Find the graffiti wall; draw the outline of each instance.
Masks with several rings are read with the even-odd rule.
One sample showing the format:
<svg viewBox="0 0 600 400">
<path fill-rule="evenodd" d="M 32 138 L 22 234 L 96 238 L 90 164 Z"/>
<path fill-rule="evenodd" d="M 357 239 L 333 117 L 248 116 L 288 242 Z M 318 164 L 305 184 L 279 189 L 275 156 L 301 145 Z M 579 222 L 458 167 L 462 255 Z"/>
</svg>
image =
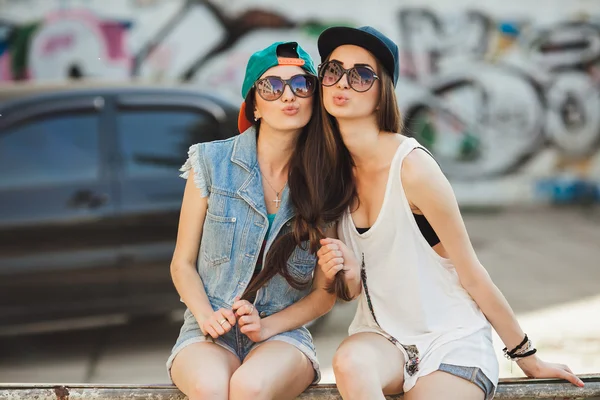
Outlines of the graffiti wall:
<svg viewBox="0 0 600 400">
<path fill-rule="evenodd" d="M 0 81 L 33 80 L 67 80 L 97 78 L 116 80 L 136 79 L 157 82 L 183 82 L 239 100 L 244 67 L 251 52 L 276 40 L 297 40 L 317 58 L 316 37 L 327 25 L 374 25 L 397 41 L 401 49 L 401 79 L 396 89 L 408 131 L 431 149 L 455 187 L 459 201 L 464 204 L 505 204 L 539 202 L 600 202 L 600 4 L 594 0 L 547 1 L 533 0 L 490 0 L 476 7 L 467 0 L 380 0 L 369 2 L 350 0 L 306 1 L 293 3 L 273 0 L 0 0 Z"/>
</svg>

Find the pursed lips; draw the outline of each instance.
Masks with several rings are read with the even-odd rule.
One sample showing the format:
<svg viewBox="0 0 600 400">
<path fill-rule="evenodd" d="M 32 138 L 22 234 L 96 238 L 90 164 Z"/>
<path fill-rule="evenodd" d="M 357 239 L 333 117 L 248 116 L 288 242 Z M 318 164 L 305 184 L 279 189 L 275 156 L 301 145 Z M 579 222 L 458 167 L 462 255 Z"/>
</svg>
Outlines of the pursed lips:
<svg viewBox="0 0 600 400">
<path fill-rule="evenodd" d="M 346 103 L 350 100 L 349 97 L 340 94 L 336 94 L 332 96 L 334 104 L 338 105 L 342 105 Z"/>
<path fill-rule="evenodd" d="M 284 114 L 289 115 L 294 115 L 298 113 L 299 111 L 299 107 L 297 106 L 287 106 L 282 109 L 282 110 Z"/>
</svg>

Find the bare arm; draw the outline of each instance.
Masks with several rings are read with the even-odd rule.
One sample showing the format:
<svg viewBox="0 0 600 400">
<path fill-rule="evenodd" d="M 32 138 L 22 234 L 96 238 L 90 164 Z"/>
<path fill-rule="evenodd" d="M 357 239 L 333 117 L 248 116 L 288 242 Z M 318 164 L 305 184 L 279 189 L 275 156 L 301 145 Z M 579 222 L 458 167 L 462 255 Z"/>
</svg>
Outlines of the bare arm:
<svg viewBox="0 0 600 400">
<path fill-rule="evenodd" d="M 410 203 L 421 210 L 437 234 L 455 267 L 461 284 L 479 306 L 508 349 L 513 349 L 523 340 L 524 334 L 510 306 L 501 292 L 492 281 L 488 273 L 477 258 L 468 235 L 454 194 L 450 184 L 434 160 L 424 151 L 413 151 L 404 160 L 401 174 L 405 192 Z M 556 377 L 566 379 L 577 385 L 583 384 L 566 366 L 544 363 L 534 355 L 519 360 L 518 364 L 528 376 L 539 377 Z"/>
<path fill-rule="evenodd" d="M 252 323 L 250 319 L 248 320 L 251 327 L 242 326 L 241 332 L 247 334 L 249 338 L 255 342 L 265 340 L 277 334 L 298 328 L 330 311 L 334 306 L 336 299 L 335 294 L 330 294 L 325 290 L 326 284 L 326 279 L 324 274 L 321 269 L 316 267 L 314 271 L 312 290 L 307 296 L 281 311 L 267 317 L 261 319 L 259 323 Z M 234 304 L 234 310 L 242 308 L 238 314 L 246 314 L 248 302 L 243 300 Z M 327 235 L 332 234 L 329 229 Z"/>
<path fill-rule="evenodd" d="M 279 333 L 295 329 L 329 312 L 334 306 L 336 299 L 336 295 L 327 293 L 325 289 L 325 277 L 323 273 L 319 268 L 315 268 L 312 291 L 304 298 L 281 311 L 268 317 L 264 318 L 262 322 L 269 337 Z"/>
<path fill-rule="evenodd" d="M 201 279 L 196 268 L 196 264 L 200 242 L 202 235 L 202 229 L 207 209 L 207 197 L 202 197 L 199 189 L 194 184 L 194 174 L 190 173 L 186 182 L 179 222 L 176 246 L 170 268 L 172 279 L 179 295 L 196 319 L 204 332 L 216 337 L 225 333 L 227 326 L 224 327 L 216 321 L 226 317 L 231 326 L 236 322 L 234 314 L 229 310 L 222 310 L 216 315 L 209 301 Z"/>
</svg>

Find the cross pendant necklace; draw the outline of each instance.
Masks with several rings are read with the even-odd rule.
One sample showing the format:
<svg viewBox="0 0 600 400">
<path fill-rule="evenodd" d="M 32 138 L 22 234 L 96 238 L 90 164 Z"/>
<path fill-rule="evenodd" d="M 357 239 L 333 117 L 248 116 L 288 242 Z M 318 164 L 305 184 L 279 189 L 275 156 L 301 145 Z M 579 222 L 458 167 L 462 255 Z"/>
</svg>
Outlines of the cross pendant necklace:
<svg viewBox="0 0 600 400">
<path fill-rule="evenodd" d="M 276 206 L 276 208 L 279 208 L 281 201 L 279 197 L 279 192 L 277 192 L 276 195 L 276 199 L 272 200 L 272 202 L 274 202 Z"/>
<path fill-rule="evenodd" d="M 277 210 L 280 206 L 280 204 L 282 200 L 279 198 L 280 194 L 283 190 L 287 184 L 287 180 L 284 184 L 281 190 L 277 191 L 271 184 L 269 181 L 261 171 L 261 174 L 267 183 L 275 193 L 276 195 L 276 199 L 272 200 L 271 201 L 275 203 Z"/>
</svg>

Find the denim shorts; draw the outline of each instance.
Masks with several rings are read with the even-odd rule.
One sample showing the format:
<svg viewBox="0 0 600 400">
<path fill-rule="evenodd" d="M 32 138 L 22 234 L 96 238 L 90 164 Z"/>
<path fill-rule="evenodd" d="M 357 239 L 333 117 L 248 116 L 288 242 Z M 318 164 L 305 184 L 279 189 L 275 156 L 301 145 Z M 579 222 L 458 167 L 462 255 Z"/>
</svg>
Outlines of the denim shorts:
<svg viewBox="0 0 600 400">
<path fill-rule="evenodd" d="M 449 364 L 441 363 L 438 369 L 439 370 L 467 380 L 473 383 L 483 390 L 485 396 L 485 400 L 491 400 L 494 396 L 496 388 L 489 378 L 484 374 L 480 368 L 476 367 L 468 367 Z"/>
<path fill-rule="evenodd" d="M 252 350 L 264 343 L 271 341 L 282 341 L 292 345 L 305 355 L 311 361 L 315 374 L 313 384 L 319 382 L 321 375 L 315 349 L 310 332 L 304 327 L 274 335 L 265 341 L 258 343 L 252 342 L 247 336 L 240 332 L 237 325 L 233 326 L 230 331 L 216 339 L 203 334 L 191 312 L 187 309 L 184 315 L 184 323 L 180 331 L 180 334 L 167 361 L 166 366 L 170 378 L 171 376 L 170 371 L 174 360 L 178 353 L 185 347 L 195 343 L 210 342 L 214 343 L 233 353 L 242 363 Z"/>
</svg>

